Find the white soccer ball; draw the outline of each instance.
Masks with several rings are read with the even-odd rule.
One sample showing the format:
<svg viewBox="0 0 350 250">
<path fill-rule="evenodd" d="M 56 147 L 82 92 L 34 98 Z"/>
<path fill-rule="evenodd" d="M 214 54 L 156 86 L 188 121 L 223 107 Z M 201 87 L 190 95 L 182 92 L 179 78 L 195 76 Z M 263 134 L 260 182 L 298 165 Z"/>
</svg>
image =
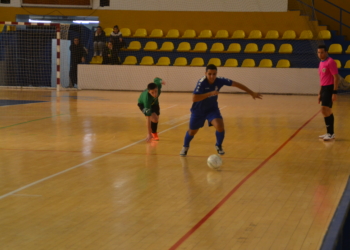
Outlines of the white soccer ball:
<svg viewBox="0 0 350 250">
<path fill-rule="evenodd" d="M 209 167 L 216 170 L 220 169 L 220 168 L 222 164 L 222 160 L 220 156 L 215 154 L 214 155 L 210 155 L 207 160 L 207 163 Z"/>
</svg>

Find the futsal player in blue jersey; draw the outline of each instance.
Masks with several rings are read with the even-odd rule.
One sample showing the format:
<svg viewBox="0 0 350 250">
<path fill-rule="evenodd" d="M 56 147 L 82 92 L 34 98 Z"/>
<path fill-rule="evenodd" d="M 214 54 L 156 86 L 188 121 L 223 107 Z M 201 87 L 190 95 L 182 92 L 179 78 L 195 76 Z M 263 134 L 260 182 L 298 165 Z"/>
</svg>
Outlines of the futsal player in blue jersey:
<svg viewBox="0 0 350 250">
<path fill-rule="evenodd" d="M 225 134 L 224 124 L 217 102 L 220 89 L 224 86 L 229 86 L 236 87 L 248 93 L 255 99 L 262 99 L 262 95 L 251 90 L 244 85 L 226 78 L 221 77 L 217 77 L 217 66 L 211 64 L 206 67 L 205 76 L 199 80 L 193 93 L 193 104 L 191 110 L 189 129 L 186 133 L 183 147 L 180 153 L 181 156 L 186 156 L 189 149 L 190 143 L 200 128 L 204 126 L 206 120 L 208 120 L 208 126 L 214 126 L 216 130 L 216 143 L 215 147 L 219 155 L 226 154 L 222 148 L 222 144 Z"/>
</svg>

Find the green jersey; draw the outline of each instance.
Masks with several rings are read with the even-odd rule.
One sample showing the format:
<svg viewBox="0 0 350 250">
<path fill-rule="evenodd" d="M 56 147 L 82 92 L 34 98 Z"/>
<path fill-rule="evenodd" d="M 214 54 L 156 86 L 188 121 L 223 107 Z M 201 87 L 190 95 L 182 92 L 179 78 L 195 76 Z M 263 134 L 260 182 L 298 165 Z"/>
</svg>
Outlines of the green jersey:
<svg viewBox="0 0 350 250">
<path fill-rule="evenodd" d="M 161 93 L 162 84 L 162 79 L 157 77 L 158 78 L 155 78 L 153 82 L 157 85 L 158 89 L 158 97 L 156 98 L 155 98 L 148 93 L 148 89 L 144 90 L 141 94 L 138 100 L 138 103 L 143 105 L 144 107 L 143 112 L 145 115 L 146 116 L 151 116 L 151 106 L 154 105 L 159 105 L 158 99 L 160 95 Z"/>
</svg>

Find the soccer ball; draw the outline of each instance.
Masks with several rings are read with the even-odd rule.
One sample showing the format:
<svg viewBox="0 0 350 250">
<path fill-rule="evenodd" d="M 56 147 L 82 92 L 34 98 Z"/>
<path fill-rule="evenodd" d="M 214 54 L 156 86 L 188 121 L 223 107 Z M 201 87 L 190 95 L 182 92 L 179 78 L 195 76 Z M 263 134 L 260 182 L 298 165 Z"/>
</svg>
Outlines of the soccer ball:
<svg viewBox="0 0 350 250">
<path fill-rule="evenodd" d="M 220 169 L 220 168 L 222 164 L 222 160 L 220 156 L 215 154 L 211 155 L 210 155 L 207 160 L 207 163 L 209 167 L 216 170 Z"/>
</svg>

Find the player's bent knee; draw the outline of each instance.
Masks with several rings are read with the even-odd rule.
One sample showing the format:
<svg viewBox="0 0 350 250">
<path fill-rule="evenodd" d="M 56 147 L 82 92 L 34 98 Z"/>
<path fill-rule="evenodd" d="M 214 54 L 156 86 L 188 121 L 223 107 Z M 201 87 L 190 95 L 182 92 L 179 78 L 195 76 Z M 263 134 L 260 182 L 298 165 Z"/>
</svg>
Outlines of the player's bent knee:
<svg viewBox="0 0 350 250">
<path fill-rule="evenodd" d="M 199 130 L 189 130 L 188 133 L 190 136 L 194 136 L 198 131 Z"/>
</svg>

